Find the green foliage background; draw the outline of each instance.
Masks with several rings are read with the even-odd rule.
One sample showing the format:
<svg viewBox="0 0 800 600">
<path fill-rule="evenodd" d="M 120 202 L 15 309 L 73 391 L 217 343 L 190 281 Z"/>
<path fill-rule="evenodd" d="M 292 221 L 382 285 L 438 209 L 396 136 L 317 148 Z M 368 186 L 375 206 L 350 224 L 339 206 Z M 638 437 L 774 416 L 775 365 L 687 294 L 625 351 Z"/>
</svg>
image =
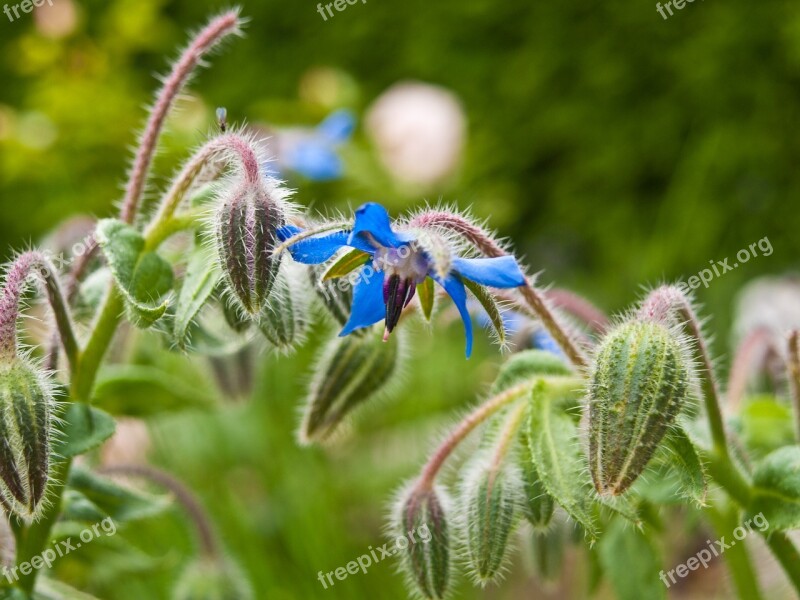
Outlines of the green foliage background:
<svg viewBox="0 0 800 600">
<path fill-rule="evenodd" d="M 233 121 L 314 124 L 325 111 L 300 99 L 297 88 L 310 67 L 328 66 L 343 70 L 354 84 L 343 102 L 360 113 L 381 91 L 400 79 L 418 79 L 447 86 L 462 99 L 470 123 L 466 159 L 456 179 L 422 196 L 395 187 L 365 155 L 369 145 L 360 131 L 347 164 L 358 176 L 328 185 L 292 180 L 299 202 L 325 209 L 381 200 L 395 212 L 439 199 L 471 207 L 510 239 L 544 280 L 580 291 L 609 311 L 622 310 L 649 284 L 686 277 L 768 235 L 775 254 L 752 260 L 697 293 L 718 332 L 717 353 L 725 354 L 733 294 L 745 281 L 764 273 L 782 273 L 795 268 L 800 249 L 799 172 L 795 167 L 800 153 L 800 6 L 787 0 L 694 2 L 665 22 L 650 2 L 531 2 L 527 0 L 368 0 L 323 22 L 314 2 L 243 1 L 243 13 L 251 18 L 246 37 L 227 48 L 191 86 L 196 99 L 175 117 L 157 168 L 160 185 L 212 124 L 213 106 L 226 106 Z M 485 342 L 465 369 L 460 329 L 452 326 L 446 335 L 417 335 L 402 394 L 363 415 L 350 442 L 332 452 L 297 447 L 294 429 L 316 339 L 290 359 L 264 358 L 252 402 L 227 406 L 220 414 L 184 414 L 151 422 L 155 461 L 184 478 L 208 506 L 228 549 L 254 582 L 259 598 L 404 598 L 405 592 L 388 562 L 322 591 L 316 572 L 334 570 L 380 543 L 385 503 L 399 483 L 413 474 L 438 431 L 488 385 L 499 358 Z M 155 85 L 153 73 L 166 71 L 166 58 L 222 3 L 196 0 L 82 0 L 76 31 L 55 41 L 38 34 L 32 14 L 10 23 L 0 13 L 0 255 L 41 239 L 53 226 L 73 214 L 111 215 L 135 137 Z M 146 577 L 108 559 L 92 573 L 77 555 L 58 568 L 104 598 L 164 598 L 192 543 L 179 516 L 173 515 L 119 534 L 164 560 Z M 508 584 L 484 597 L 512 598 L 526 583 L 518 568 Z M 485 596 L 466 585 L 465 598 Z"/>
</svg>

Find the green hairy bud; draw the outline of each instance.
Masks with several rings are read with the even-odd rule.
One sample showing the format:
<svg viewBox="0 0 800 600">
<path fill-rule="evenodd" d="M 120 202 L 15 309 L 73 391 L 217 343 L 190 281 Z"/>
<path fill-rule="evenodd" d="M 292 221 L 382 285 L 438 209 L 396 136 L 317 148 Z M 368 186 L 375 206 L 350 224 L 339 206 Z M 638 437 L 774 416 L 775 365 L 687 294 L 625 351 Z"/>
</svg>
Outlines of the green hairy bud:
<svg viewBox="0 0 800 600">
<path fill-rule="evenodd" d="M 204 557 L 189 565 L 181 576 L 176 585 L 173 595 L 173 600 L 250 600 L 254 597 L 252 591 L 244 578 L 236 567 L 229 563 L 222 564 L 220 560 Z"/>
<path fill-rule="evenodd" d="M 412 589 L 424 599 L 437 600 L 445 597 L 450 580 L 451 558 L 451 550 L 449 528 L 447 520 L 450 504 L 450 499 L 440 487 L 422 488 L 415 487 L 401 497 L 396 513 L 394 533 L 399 536 L 426 529 L 430 534 L 426 542 L 408 544 L 406 548 L 400 551 L 401 566 Z"/>
<path fill-rule="evenodd" d="M 517 475 L 511 469 L 495 464 L 488 460 L 479 460 L 466 476 L 463 486 L 463 501 L 462 514 L 468 562 L 476 581 L 482 585 L 498 578 L 506 559 L 509 548 L 509 537 L 517 521 L 521 485 Z"/>
<path fill-rule="evenodd" d="M 378 335 L 336 337 L 323 353 L 310 387 L 309 398 L 301 431 L 301 439 L 306 442 L 321 441 L 330 436 L 350 413 L 355 408 L 384 390 L 397 371 L 404 336 L 396 336 L 384 343 Z"/>
<path fill-rule="evenodd" d="M 661 323 L 649 321 L 634 321 L 618 326 L 605 337 L 598 349 L 589 388 L 589 467 L 595 487 L 600 495 L 622 495 L 643 471 L 686 401 L 690 386 L 690 364 L 679 338 Z"/>
<path fill-rule="evenodd" d="M 220 263 L 228 288 L 246 313 L 256 316 L 265 304 L 277 276 L 281 261 L 280 256 L 272 255 L 277 243 L 277 229 L 283 225 L 284 219 L 279 201 L 280 189 L 269 189 L 260 176 L 254 180 L 247 179 L 223 193 L 215 219 L 216 244 Z"/>
<path fill-rule="evenodd" d="M 51 417 L 54 401 L 50 385 L 42 373 L 22 358 L 14 358 L 0 365 L 0 501 L 7 511 L 27 521 L 36 519 L 42 510 L 49 473 L 51 435 Z"/>
<path fill-rule="evenodd" d="M 274 347 L 282 351 L 290 351 L 304 341 L 308 322 L 308 312 L 307 291 L 303 274 L 304 267 L 295 263 L 284 265 L 279 274 L 274 286 L 273 292 L 258 317 L 258 325 L 261 332 Z"/>
<path fill-rule="evenodd" d="M 529 438 L 526 432 L 522 432 L 519 456 L 519 463 L 521 467 L 523 500 L 522 505 L 523 514 L 530 524 L 537 530 L 547 528 L 552 518 L 555 507 L 555 501 L 546 491 L 532 457 Z"/>
</svg>

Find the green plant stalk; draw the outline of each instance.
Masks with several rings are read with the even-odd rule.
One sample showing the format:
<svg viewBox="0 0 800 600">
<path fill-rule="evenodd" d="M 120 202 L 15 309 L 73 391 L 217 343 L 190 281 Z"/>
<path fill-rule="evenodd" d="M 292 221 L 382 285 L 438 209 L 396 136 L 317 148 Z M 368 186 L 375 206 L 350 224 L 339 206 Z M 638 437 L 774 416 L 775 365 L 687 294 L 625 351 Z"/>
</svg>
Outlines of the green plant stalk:
<svg viewBox="0 0 800 600">
<path fill-rule="evenodd" d="M 759 588 L 757 575 L 749 555 L 745 544 L 741 543 L 727 549 L 723 556 L 733 580 L 739 597 L 743 600 L 762 600 L 763 596 Z M 719 537 L 727 535 L 739 525 L 738 521 L 739 509 L 735 505 L 731 505 L 728 510 L 724 511 L 708 507 L 705 511 Z"/>
</svg>

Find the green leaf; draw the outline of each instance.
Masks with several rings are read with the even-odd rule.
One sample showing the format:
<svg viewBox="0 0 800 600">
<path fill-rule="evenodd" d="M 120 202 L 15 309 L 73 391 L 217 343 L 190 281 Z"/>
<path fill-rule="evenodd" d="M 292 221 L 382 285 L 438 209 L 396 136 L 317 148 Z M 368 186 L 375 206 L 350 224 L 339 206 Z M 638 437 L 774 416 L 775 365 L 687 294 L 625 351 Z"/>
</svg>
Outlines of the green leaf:
<svg viewBox="0 0 800 600">
<path fill-rule="evenodd" d="M 210 257 L 204 247 L 197 242 L 189 257 L 183 281 L 175 308 L 173 327 L 173 337 L 177 345 L 181 348 L 185 348 L 189 340 L 188 332 L 191 324 L 201 309 L 213 294 L 220 279 L 221 273 L 217 266 L 217 262 Z"/>
<path fill-rule="evenodd" d="M 55 445 L 55 452 L 66 459 L 83 454 L 99 446 L 115 433 L 115 422 L 113 417 L 102 410 L 95 408 L 83 403 L 69 403 L 57 426 L 61 433 L 57 438 Z"/>
<path fill-rule="evenodd" d="M 371 256 L 365 251 L 354 249 L 345 253 L 328 268 L 324 273 L 321 279 L 323 281 L 344 277 L 359 267 L 367 263 Z"/>
<path fill-rule="evenodd" d="M 705 469 L 691 440 L 682 428 L 679 426 L 672 429 L 665 438 L 665 447 L 670 454 L 670 459 L 668 463 L 680 476 L 680 491 L 683 496 L 691 500 L 700 508 L 706 506 L 707 484 Z"/>
<path fill-rule="evenodd" d="M 598 554 L 603 570 L 611 583 L 619 600 L 640 600 L 644 598 L 655 600 L 666 598 L 666 588 L 660 579 L 660 559 L 651 541 L 637 529 L 630 527 L 623 519 L 614 519 L 605 533 L 598 542 Z"/>
<path fill-rule="evenodd" d="M 93 402 L 113 414 L 140 417 L 146 417 L 166 412 L 197 408 L 207 409 L 216 403 L 216 397 L 206 389 L 191 385 L 169 372 L 154 366 L 117 364 L 108 366 L 101 371 L 94 391 Z"/>
<path fill-rule="evenodd" d="M 430 277 L 426 277 L 423 281 L 417 288 L 417 292 L 423 315 L 427 321 L 430 321 L 433 309 L 435 292 L 434 287 L 434 282 Z"/>
<path fill-rule="evenodd" d="M 65 583 L 45 577 L 40 577 L 37 582 L 36 589 L 33 596 L 34 600 L 98 600 L 96 597 L 81 591 Z"/>
<path fill-rule="evenodd" d="M 768 521 L 770 530 L 784 531 L 800 527 L 800 446 L 787 446 L 770 454 L 756 466 L 753 476 L 754 495 L 748 512 L 751 517 L 761 514 Z"/>
<path fill-rule="evenodd" d="M 173 504 L 169 495 L 154 495 L 125 487 L 118 484 L 114 481 L 80 466 L 74 466 L 70 472 L 67 485 L 68 489 L 79 494 L 84 502 L 90 503 L 105 516 L 110 517 L 116 524 L 152 517 L 161 513 Z M 84 510 L 90 505 L 84 503 Z"/>
<path fill-rule="evenodd" d="M 769 395 L 762 395 L 748 400 L 740 414 L 740 423 L 742 440 L 749 451 L 758 458 L 764 457 L 771 452 L 794 442 L 794 429 L 792 411 L 789 406 L 778 401 L 776 397 Z"/>
<path fill-rule="evenodd" d="M 464 285 L 469 289 L 485 310 L 493 326 L 498 337 L 498 343 L 504 346 L 506 339 L 506 334 L 505 327 L 497 301 L 485 287 L 474 282 L 466 278 L 461 278 Z"/>
<path fill-rule="evenodd" d="M 559 503 L 570 516 L 583 526 L 592 541 L 597 534 L 589 508 L 592 492 L 587 470 L 581 449 L 578 428 L 573 417 L 564 409 L 566 396 L 573 401 L 575 394 L 556 394 L 548 390 L 546 382 L 540 381 L 534 387 L 531 397 L 531 406 L 528 436 L 533 463 L 547 492 Z"/>
<path fill-rule="evenodd" d="M 125 299 L 130 319 L 137 327 L 148 328 L 164 314 L 169 304 L 168 299 L 160 300 L 171 290 L 173 279 L 172 269 L 169 263 L 154 252 L 144 252 L 145 240 L 132 226 L 115 219 L 104 219 L 98 223 L 96 233 L 97 240 L 105 255 L 112 273 Z"/>
</svg>

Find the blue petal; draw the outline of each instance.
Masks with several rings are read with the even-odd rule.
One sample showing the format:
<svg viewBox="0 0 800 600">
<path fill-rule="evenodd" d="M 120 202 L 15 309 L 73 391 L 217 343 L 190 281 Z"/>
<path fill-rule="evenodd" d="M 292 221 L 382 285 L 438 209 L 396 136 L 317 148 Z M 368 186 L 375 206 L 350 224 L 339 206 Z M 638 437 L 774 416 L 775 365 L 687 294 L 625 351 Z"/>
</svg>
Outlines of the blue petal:
<svg viewBox="0 0 800 600">
<path fill-rule="evenodd" d="M 338 231 L 334 233 L 304 239 L 289 246 L 288 250 L 295 261 L 305 264 L 320 264 L 333 257 L 340 248 L 347 245 L 348 231 Z M 300 228 L 291 225 L 287 225 L 278 229 L 277 234 L 278 239 L 283 242 L 301 232 Z"/>
<path fill-rule="evenodd" d="M 525 278 L 516 260 L 511 255 L 495 258 L 476 258 L 472 259 L 462 258 L 457 258 L 453 260 L 454 269 L 464 277 L 482 285 L 497 288 L 511 288 L 525 285 Z"/>
<path fill-rule="evenodd" d="M 455 304 L 462 318 L 464 324 L 466 341 L 466 356 L 468 359 L 471 355 L 473 342 L 473 332 L 471 318 L 467 306 L 467 297 L 464 285 L 458 277 L 452 274 L 444 279 L 436 277 L 436 281 L 443 287 L 450 296 Z"/>
<path fill-rule="evenodd" d="M 355 221 L 349 242 L 352 244 L 354 238 L 359 237 L 365 238 L 368 233 L 383 247 L 396 248 L 415 239 L 412 234 L 394 232 L 391 227 L 391 220 L 385 208 L 379 204 L 373 202 L 364 204 L 355 211 Z"/>
<path fill-rule="evenodd" d="M 537 329 L 531 336 L 531 344 L 533 348 L 546 351 L 560 357 L 565 358 L 563 352 L 560 347 L 545 329 Z"/>
<path fill-rule="evenodd" d="M 327 141 L 310 138 L 299 142 L 289 150 L 285 159 L 288 166 L 295 171 L 314 181 L 327 181 L 340 178 L 343 173 L 343 166 L 333 147 Z"/>
<path fill-rule="evenodd" d="M 372 267 L 362 269 L 359 273 L 359 279 L 353 288 L 353 297 L 350 317 L 339 335 L 344 337 L 357 329 L 369 326 L 385 318 L 386 312 L 386 307 L 383 296 L 383 285 L 384 277 L 382 272 L 375 271 Z"/>
<path fill-rule="evenodd" d="M 321 122 L 317 127 L 318 133 L 328 141 L 334 144 L 339 144 L 348 140 L 352 134 L 356 124 L 356 120 L 354 114 L 348 110 L 342 109 L 332 113 Z"/>
</svg>

